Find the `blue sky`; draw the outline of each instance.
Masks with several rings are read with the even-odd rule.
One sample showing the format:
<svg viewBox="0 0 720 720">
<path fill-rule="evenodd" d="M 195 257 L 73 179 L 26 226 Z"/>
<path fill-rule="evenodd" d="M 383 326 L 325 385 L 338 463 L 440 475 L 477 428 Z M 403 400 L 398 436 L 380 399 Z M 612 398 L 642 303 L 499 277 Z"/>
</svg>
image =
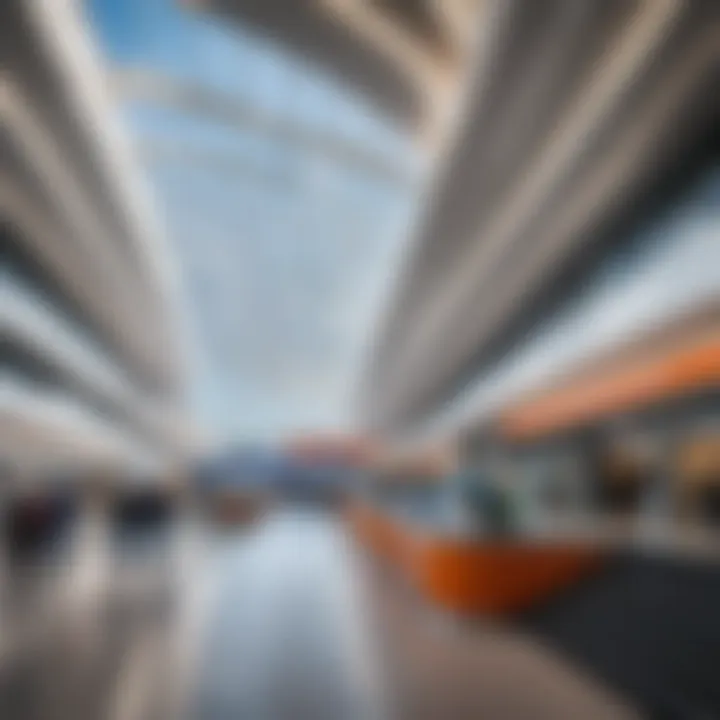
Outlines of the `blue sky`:
<svg viewBox="0 0 720 720">
<path fill-rule="evenodd" d="M 277 140 L 135 101 L 121 108 L 128 128 L 136 140 L 168 143 L 228 162 L 190 163 L 173 157 L 142 162 L 181 266 L 197 351 L 190 384 L 191 400 L 200 423 L 221 440 L 276 437 L 298 430 L 351 427 L 354 383 L 404 239 L 412 208 L 412 188 L 390 184 L 310 150 L 281 144 Z M 140 67 L 203 84 L 318 129 L 339 133 L 405 166 L 414 160 L 408 142 L 360 101 L 280 49 L 240 29 L 178 6 L 174 0 L 91 0 L 89 13 L 111 66 Z"/>
</svg>

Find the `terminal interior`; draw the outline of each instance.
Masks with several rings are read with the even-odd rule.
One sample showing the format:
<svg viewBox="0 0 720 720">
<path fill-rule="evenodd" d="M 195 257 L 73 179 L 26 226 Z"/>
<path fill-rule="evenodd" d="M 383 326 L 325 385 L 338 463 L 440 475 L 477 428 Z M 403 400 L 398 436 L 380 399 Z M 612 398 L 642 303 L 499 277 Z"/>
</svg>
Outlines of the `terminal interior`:
<svg viewBox="0 0 720 720">
<path fill-rule="evenodd" d="M 710 720 L 720 715 L 720 4 L 705 0 L 6 0 L 0 8 L 0 718 L 10 720 L 547 720 L 584 719 Z"/>
</svg>

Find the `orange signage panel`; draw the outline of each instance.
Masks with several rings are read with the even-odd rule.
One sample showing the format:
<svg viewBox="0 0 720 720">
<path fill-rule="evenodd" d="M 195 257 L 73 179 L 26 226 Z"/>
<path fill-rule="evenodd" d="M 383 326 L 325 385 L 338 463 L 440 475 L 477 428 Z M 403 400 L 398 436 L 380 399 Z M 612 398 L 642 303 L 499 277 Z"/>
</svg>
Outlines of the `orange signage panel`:
<svg viewBox="0 0 720 720">
<path fill-rule="evenodd" d="M 501 417 L 501 430 L 508 439 L 522 440 L 562 430 L 605 416 L 638 408 L 648 404 L 705 388 L 720 385 L 720 335 L 688 347 L 679 348 L 654 358 L 647 358 L 615 371 L 571 384 L 510 409 Z"/>
</svg>

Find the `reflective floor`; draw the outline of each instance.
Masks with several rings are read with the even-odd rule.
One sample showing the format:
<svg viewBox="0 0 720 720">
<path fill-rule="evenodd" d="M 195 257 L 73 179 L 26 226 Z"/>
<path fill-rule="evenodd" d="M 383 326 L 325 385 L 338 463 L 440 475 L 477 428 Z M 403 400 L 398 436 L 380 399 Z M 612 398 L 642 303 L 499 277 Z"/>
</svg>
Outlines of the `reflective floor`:
<svg viewBox="0 0 720 720">
<path fill-rule="evenodd" d="M 212 550 L 215 584 L 199 666 L 198 688 L 193 703 L 194 716 L 209 719 L 233 717 L 333 719 L 382 717 L 375 680 L 370 673 L 367 618 L 357 584 L 356 561 L 340 528 L 332 521 L 311 513 L 274 515 L 252 532 L 214 538 Z"/>
<path fill-rule="evenodd" d="M 45 623 L 35 642 L 17 631 L 24 603 L 4 606 L 3 637 L 18 636 L 5 644 L 0 669 L 0 717 L 15 720 L 68 720 L 185 718 L 203 720 L 246 718 L 251 720 L 413 718 L 635 718 L 635 713 L 612 692 L 546 648 L 505 627 L 454 620 L 425 606 L 414 592 L 355 548 L 337 517 L 311 510 L 289 509 L 273 513 L 251 527 L 216 530 L 189 523 L 170 533 L 113 539 L 109 566 L 82 590 L 77 569 L 42 594 L 52 611 L 34 614 Z"/>
</svg>

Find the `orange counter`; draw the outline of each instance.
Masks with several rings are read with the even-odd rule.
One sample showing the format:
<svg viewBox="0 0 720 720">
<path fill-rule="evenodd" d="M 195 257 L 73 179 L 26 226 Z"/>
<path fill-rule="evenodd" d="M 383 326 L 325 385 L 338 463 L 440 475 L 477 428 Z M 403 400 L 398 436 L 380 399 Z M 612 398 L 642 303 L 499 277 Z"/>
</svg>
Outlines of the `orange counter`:
<svg viewBox="0 0 720 720">
<path fill-rule="evenodd" d="M 442 607 L 456 612 L 499 615 L 526 609 L 548 598 L 579 580 L 599 565 L 603 554 L 597 545 L 554 541 L 535 544 L 516 539 L 486 541 L 434 533 L 432 529 L 398 520 L 389 513 L 368 503 L 358 501 L 349 509 L 348 520 L 358 541 L 398 569 L 429 600 Z"/>
<path fill-rule="evenodd" d="M 425 540 L 421 550 L 414 555 L 411 572 L 417 585 L 427 596 L 438 604 L 452 610 L 467 613 L 502 614 L 529 608 L 574 583 L 595 567 L 600 559 L 600 551 L 590 546 L 552 543 L 536 544 L 511 541 L 506 543 L 494 541 L 484 542 L 442 538 Z"/>
</svg>

